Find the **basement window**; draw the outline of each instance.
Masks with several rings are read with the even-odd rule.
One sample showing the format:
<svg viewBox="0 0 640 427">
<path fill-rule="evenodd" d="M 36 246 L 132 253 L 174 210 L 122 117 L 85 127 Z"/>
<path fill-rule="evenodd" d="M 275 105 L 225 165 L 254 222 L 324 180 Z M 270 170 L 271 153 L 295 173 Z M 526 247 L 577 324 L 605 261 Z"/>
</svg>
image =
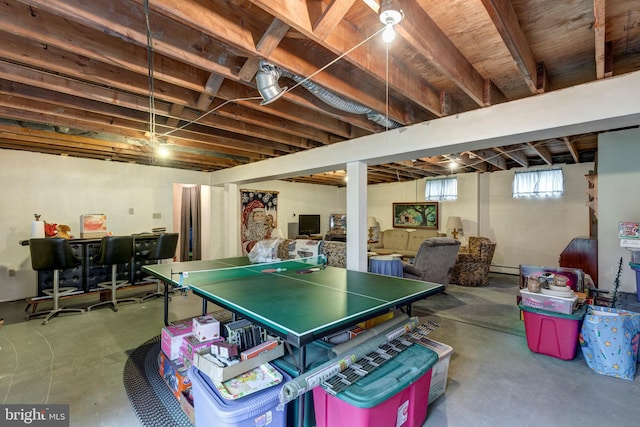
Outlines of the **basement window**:
<svg viewBox="0 0 640 427">
<path fill-rule="evenodd" d="M 531 171 L 515 172 L 513 183 L 513 190 L 512 194 L 514 198 L 533 198 L 558 197 L 562 195 L 564 190 L 564 181 L 562 169 L 552 169 L 548 170 L 537 170 Z"/>
<path fill-rule="evenodd" d="M 451 178 L 441 178 L 426 181 L 425 190 L 425 200 L 430 201 L 448 201 L 457 199 L 457 177 L 453 177 Z"/>
</svg>

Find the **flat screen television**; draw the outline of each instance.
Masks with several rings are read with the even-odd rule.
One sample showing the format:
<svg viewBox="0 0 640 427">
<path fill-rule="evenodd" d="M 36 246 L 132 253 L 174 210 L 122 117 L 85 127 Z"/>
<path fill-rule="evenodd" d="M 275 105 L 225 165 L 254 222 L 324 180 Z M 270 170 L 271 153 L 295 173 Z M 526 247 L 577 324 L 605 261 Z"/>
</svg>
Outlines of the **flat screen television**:
<svg viewBox="0 0 640 427">
<path fill-rule="evenodd" d="M 298 233 L 301 235 L 307 235 L 320 234 L 320 215 L 300 214 L 302 215 L 298 215 L 298 222 L 299 228 Z"/>
</svg>

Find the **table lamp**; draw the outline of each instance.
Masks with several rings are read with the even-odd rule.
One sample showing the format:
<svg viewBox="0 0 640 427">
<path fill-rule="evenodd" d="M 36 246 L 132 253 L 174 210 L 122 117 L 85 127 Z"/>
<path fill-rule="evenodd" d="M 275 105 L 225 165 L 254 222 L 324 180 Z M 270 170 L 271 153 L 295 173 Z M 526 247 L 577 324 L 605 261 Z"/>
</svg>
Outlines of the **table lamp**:
<svg viewBox="0 0 640 427">
<path fill-rule="evenodd" d="M 369 216 L 367 218 L 368 236 L 368 240 L 372 242 L 373 238 L 374 229 L 377 225 L 377 221 L 376 221 L 375 217 Z"/>
<path fill-rule="evenodd" d="M 446 228 L 448 229 L 452 229 L 451 233 L 454 239 L 458 240 L 457 236 L 459 232 L 463 227 L 461 219 L 459 216 L 449 216 L 447 221 Z"/>
</svg>

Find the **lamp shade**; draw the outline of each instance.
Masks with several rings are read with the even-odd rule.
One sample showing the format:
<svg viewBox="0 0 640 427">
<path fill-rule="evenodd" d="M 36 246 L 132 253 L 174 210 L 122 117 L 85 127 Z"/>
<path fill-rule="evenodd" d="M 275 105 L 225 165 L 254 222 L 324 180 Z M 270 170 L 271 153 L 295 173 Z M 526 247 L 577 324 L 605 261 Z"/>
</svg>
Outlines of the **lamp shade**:
<svg viewBox="0 0 640 427">
<path fill-rule="evenodd" d="M 375 218 L 375 217 L 370 216 L 368 217 L 367 218 L 367 227 L 369 228 L 376 227 L 378 223 L 377 222 Z"/>
<path fill-rule="evenodd" d="M 457 216 L 449 216 L 447 221 L 446 228 L 448 229 L 452 229 L 461 230 L 463 227 L 461 219 L 461 217 Z"/>
</svg>

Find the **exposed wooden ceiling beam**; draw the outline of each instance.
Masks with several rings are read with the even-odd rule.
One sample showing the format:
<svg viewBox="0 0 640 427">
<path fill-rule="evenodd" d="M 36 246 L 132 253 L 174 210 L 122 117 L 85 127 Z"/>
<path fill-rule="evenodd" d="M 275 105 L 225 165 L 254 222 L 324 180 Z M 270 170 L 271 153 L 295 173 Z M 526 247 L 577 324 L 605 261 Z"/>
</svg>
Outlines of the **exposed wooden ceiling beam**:
<svg viewBox="0 0 640 427">
<path fill-rule="evenodd" d="M 550 152 L 548 148 L 541 142 L 528 142 L 527 145 L 535 151 L 541 159 L 543 159 L 547 165 L 552 165 L 553 163 L 552 157 Z"/>
<path fill-rule="evenodd" d="M 523 152 L 521 147 L 515 147 L 498 147 L 494 148 L 495 151 L 508 157 L 523 167 L 529 167 L 529 162 L 527 158 L 525 153 Z"/>
<path fill-rule="evenodd" d="M 562 139 L 570 152 L 573 159 L 575 163 L 579 163 L 580 161 L 578 152 L 575 147 L 573 142 L 567 137 L 563 137 Z"/>
<path fill-rule="evenodd" d="M 594 8 L 594 34 L 596 73 L 596 78 L 599 79 L 605 78 L 605 55 L 606 33 L 606 0 L 593 0 Z"/>
<path fill-rule="evenodd" d="M 538 81 L 538 77 L 537 62 L 531 50 L 531 48 L 521 27 L 517 16 L 510 1 L 506 0 L 481 0 L 497 30 L 518 67 L 524 81 L 532 93 L 539 93 L 541 89 L 549 85 L 544 81 Z"/>
<path fill-rule="evenodd" d="M 398 32 L 419 54 L 423 56 L 443 74 L 447 76 L 479 106 L 488 106 L 485 94 L 485 79 L 479 74 L 458 49 L 416 2 L 403 2 L 405 18 L 396 28 Z M 502 95 L 499 89 L 492 84 L 490 97 L 494 103 L 505 102 L 506 98 Z"/>
<path fill-rule="evenodd" d="M 507 168 L 505 159 L 495 152 L 491 150 L 477 150 L 469 152 L 483 161 L 488 163 L 502 170 L 506 170 Z"/>
<path fill-rule="evenodd" d="M 325 38 L 319 37 L 314 31 L 305 0 L 283 0 L 278 5 L 268 0 L 249 0 L 254 4 L 267 11 L 295 28 L 308 38 L 324 46 L 338 56 L 350 51 L 344 60 L 376 76 L 380 82 L 387 82 L 387 71 L 384 61 L 376 61 L 371 59 L 379 57 L 367 43 L 355 50 L 349 51 L 366 40 L 366 35 L 360 32 L 353 26 L 343 21 Z M 394 61 L 390 60 L 388 74 L 389 85 L 393 87 L 414 102 L 437 116 L 441 116 L 439 105 L 439 94 L 414 74 L 409 72 L 400 65 L 402 61 Z M 392 102 L 389 109 L 389 117 L 404 124 L 410 122 L 403 108 L 395 108 Z M 365 103 L 375 111 L 385 112 L 384 94 L 377 102 L 373 99 Z M 317 77 L 313 79 L 321 84 Z M 353 95 L 351 99 L 359 99 Z M 362 97 L 361 101 L 370 97 Z"/>
<path fill-rule="evenodd" d="M 275 17 L 256 45 L 256 51 L 263 56 L 267 57 L 271 55 L 271 54 L 288 32 L 290 26 L 276 18 Z M 238 74 L 239 77 L 242 81 L 249 82 L 253 79 L 258 69 L 260 60 L 259 56 L 250 56 L 244 64 Z"/>
</svg>

